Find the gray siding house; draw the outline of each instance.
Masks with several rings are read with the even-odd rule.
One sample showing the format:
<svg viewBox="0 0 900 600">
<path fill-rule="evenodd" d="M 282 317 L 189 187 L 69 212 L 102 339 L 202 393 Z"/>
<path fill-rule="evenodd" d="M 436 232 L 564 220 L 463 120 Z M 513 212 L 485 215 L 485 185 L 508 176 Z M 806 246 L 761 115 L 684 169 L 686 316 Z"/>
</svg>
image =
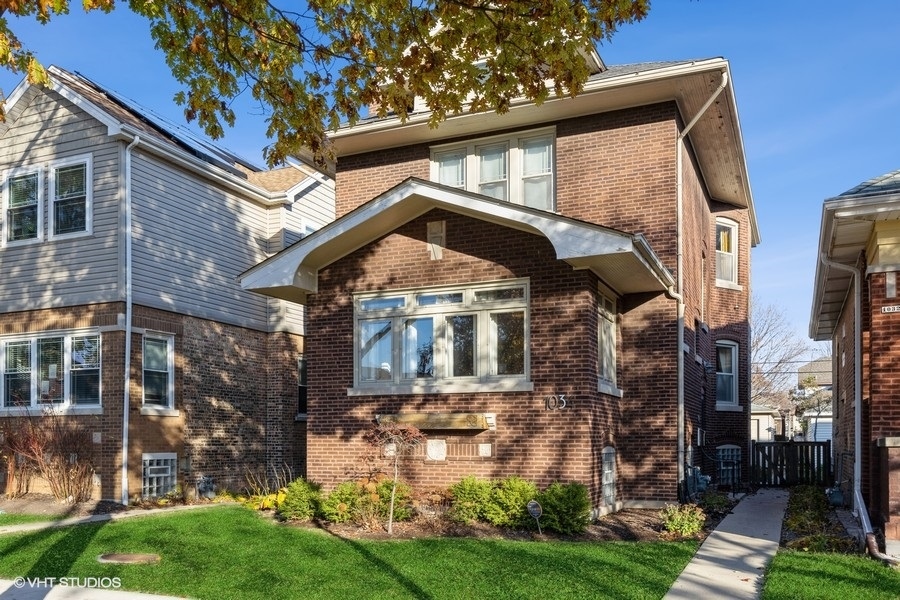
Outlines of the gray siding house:
<svg viewBox="0 0 900 600">
<path fill-rule="evenodd" d="M 42 418 L 49 412 L 75 422 L 92 434 L 98 497 L 125 501 L 136 496 L 160 495 L 207 477 L 222 487 L 244 483 L 247 472 L 274 465 L 300 472 L 304 469 L 305 425 L 296 420 L 304 328 L 304 307 L 242 290 L 237 275 L 334 219 L 333 181 L 300 162 L 268 171 L 156 118 L 140 107 L 80 75 L 51 66 L 52 84 L 46 88 L 22 82 L 6 100 L 7 118 L 0 131 L 0 429 L 14 432 L 24 420 Z"/>
</svg>

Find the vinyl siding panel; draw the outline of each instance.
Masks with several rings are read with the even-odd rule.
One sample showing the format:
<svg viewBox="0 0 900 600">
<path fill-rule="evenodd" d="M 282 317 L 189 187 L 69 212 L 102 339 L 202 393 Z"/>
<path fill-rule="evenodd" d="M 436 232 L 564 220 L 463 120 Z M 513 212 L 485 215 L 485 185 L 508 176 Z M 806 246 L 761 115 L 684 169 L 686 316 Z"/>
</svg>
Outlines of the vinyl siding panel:
<svg viewBox="0 0 900 600">
<path fill-rule="evenodd" d="M 42 241 L 0 246 L 0 272 L 4 275 L 0 287 L 0 307 L 7 312 L 121 300 L 119 244 L 119 177 L 119 159 L 121 144 L 110 140 L 104 126 L 57 94 L 49 91 L 37 94 L 0 138 L 0 176 L 4 182 L 10 168 L 41 169 L 42 203 Z M 81 155 L 88 156 L 92 165 L 93 229 L 92 234 L 49 240 L 49 190 L 50 168 L 57 161 Z"/>
<path fill-rule="evenodd" d="M 207 182 L 141 152 L 135 152 L 132 166 L 133 184 L 133 278 L 134 302 L 184 314 L 262 330 L 268 329 L 267 301 L 264 297 L 243 291 L 237 281 L 239 274 L 265 258 L 268 244 L 268 219 L 265 207 L 240 198 L 230 191 L 214 187 Z"/>
</svg>

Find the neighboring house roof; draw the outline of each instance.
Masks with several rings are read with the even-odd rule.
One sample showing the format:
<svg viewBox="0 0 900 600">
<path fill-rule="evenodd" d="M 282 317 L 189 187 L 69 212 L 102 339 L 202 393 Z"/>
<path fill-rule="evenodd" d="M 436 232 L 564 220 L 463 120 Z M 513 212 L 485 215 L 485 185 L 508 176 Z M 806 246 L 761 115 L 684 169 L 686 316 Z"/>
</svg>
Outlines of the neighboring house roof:
<svg viewBox="0 0 900 600">
<path fill-rule="evenodd" d="M 429 125 L 430 112 L 412 113 L 406 121 L 393 117 L 366 120 L 333 133 L 330 137 L 338 157 L 413 144 L 549 123 L 568 118 L 663 102 L 676 102 L 685 123 L 690 122 L 700 111 L 719 86 L 725 84 L 723 92 L 695 124 L 688 137 L 699 164 L 706 187 L 714 200 L 749 210 L 751 223 L 751 244 L 756 245 L 760 240 L 749 180 L 735 96 L 728 74 L 729 62 L 721 57 L 701 60 L 645 63 L 611 66 L 591 76 L 580 93 L 572 98 L 551 98 L 539 105 L 525 99 L 513 101 L 509 111 L 502 115 L 492 112 L 451 116 L 436 129 Z"/>
<path fill-rule="evenodd" d="M 198 136 L 184 127 L 170 122 L 146 108 L 96 83 L 80 74 L 67 71 L 52 65 L 48 70 L 51 78 L 50 88 L 105 125 L 109 135 L 129 142 L 137 138 L 145 149 L 174 161 L 204 177 L 216 179 L 241 191 L 245 195 L 265 204 L 289 202 L 285 192 L 308 177 L 314 177 L 309 168 L 297 166 L 291 166 L 273 171 L 266 171 L 234 153 Z M 6 104 L 8 118 L 6 123 L 0 123 L 0 136 L 6 131 L 40 88 L 23 80 L 10 95 Z"/>
<path fill-rule="evenodd" d="M 751 404 L 751 414 L 766 414 L 776 416 L 780 416 L 780 411 L 776 408 L 759 404 Z"/>
<path fill-rule="evenodd" d="M 623 294 L 665 290 L 674 285 L 674 279 L 643 237 L 560 216 L 552 213 L 502 201 L 415 178 L 408 179 L 244 273 L 239 277 L 242 288 L 291 301 L 305 303 L 307 294 L 317 292 L 319 270 L 434 208 L 438 208 L 507 227 L 543 236 L 551 242 L 558 258 L 577 268 L 590 269 L 597 273 L 612 287 Z"/>
<path fill-rule="evenodd" d="M 832 384 L 832 358 L 831 356 L 812 361 L 798 368 L 798 374 L 797 381 L 798 385 L 802 384 L 808 377 L 813 377 L 816 384 L 820 387 L 830 387 Z"/>
<path fill-rule="evenodd" d="M 860 257 L 871 237 L 876 221 L 900 221 L 900 169 L 866 181 L 838 196 L 827 200 L 823 204 L 819 244 L 809 329 L 809 336 L 816 340 L 827 340 L 831 338 L 852 284 L 852 274 L 846 270 L 825 264 L 821 258 L 850 267 L 856 267 Z"/>
</svg>

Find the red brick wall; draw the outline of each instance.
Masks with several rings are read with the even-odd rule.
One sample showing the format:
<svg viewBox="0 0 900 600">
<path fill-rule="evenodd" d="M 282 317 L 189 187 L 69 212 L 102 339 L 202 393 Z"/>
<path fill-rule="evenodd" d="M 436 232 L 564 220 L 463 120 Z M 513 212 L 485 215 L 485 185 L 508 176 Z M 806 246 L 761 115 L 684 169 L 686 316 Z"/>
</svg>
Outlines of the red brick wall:
<svg viewBox="0 0 900 600">
<path fill-rule="evenodd" d="M 546 485 L 555 480 L 591 482 L 595 452 L 583 441 L 590 438 L 589 423 L 600 410 L 596 390 L 596 314 L 595 279 L 586 272 L 575 271 L 555 259 L 551 245 L 543 238 L 436 210 L 398 228 L 396 232 L 334 263 L 320 274 L 320 288 L 309 304 L 310 333 L 307 341 L 309 362 L 309 478 L 330 488 L 360 468 L 358 458 L 365 450 L 360 436 L 374 421 L 375 415 L 401 412 L 496 412 L 497 430 L 470 433 L 426 432 L 431 436 L 447 438 L 449 459 L 445 462 L 425 462 L 422 454 L 407 463 L 406 474 L 419 486 L 445 486 L 466 476 L 497 477 L 516 474 Z M 531 280 L 530 326 L 532 392 L 388 396 L 348 396 L 347 391 L 353 385 L 353 315 L 350 297 L 354 292 L 452 284 L 466 284 L 521 277 Z M 446 220 L 447 243 L 440 261 L 430 261 L 425 239 L 427 221 Z M 546 395 L 565 393 L 570 403 L 565 410 L 547 411 L 544 402 Z M 492 458 L 477 458 L 477 443 L 494 444 Z"/>
<path fill-rule="evenodd" d="M 556 123 L 557 211 L 567 216 L 645 236 L 669 270 L 677 273 L 675 143 L 681 122 L 674 102 L 563 121 Z M 620 498 L 667 501 L 677 499 L 676 358 L 678 350 L 676 302 L 662 294 L 620 298 L 619 386 L 626 392 L 620 400 L 596 394 L 596 357 L 585 358 L 578 374 L 586 397 L 593 398 L 589 416 L 572 425 L 585 436 L 577 450 L 589 466 L 585 474 L 598 498 L 600 452 L 606 444 L 618 447 Z M 740 413 L 715 412 L 715 374 L 707 368 L 714 364 L 716 339 L 732 339 L 740 344 L 741 375 L 748 373 L 749 345 L 748 319 L 750 234 L 747 212 L 711 202 L 707 194 L 688 144 L 684 154 L 684 287 L 686 307 L 685 401 L 688 445 L 699 426 L 708 431 L 711 444 L 736 443 L 746 450 L 749 436 L 749 381 L 740 380 Z M 455 237 L 457 228 L 448 226 L 448 238 L 455 252 L 445 259 L 456 279 L 436 278 L 433 263 L 416 262 L 428 253 L 422 244 L 412 249 L 395 241 L 395 236 L 406 235 L 408 244 L 423 242 L 424 223 L 415 235 L 397 233 L 354 254 L 352 268 L 343 261 L 320 275 L 320 293 L 313 301 L 319 312 L 310 313 L 310 353 L 326 364 L 328 374 L 352 366 L 352 311 L 348 297 L 353 291 L 486 280 L 495 267 L 535 248 L 534 260 L 545 260 L 564 277 L 571 273 L 563 263 L 552 263 L 552 249 L 540 250 L 542 242 L 505 243 L 506 254 L 480 248 L 475 226 L 465 230 L 467 238 Z M 337 180 L 338 217 L 410 176 L 429 177 L 429 147 L 424 144 L 339 159 Z M 346 465 L 333 443 L 354 438 L 362 425 L 352 426 L 353 436 L 339 425 L 341 416 L 366 424 L 372 411 L 350 406 L 323 417 L 330 425 L 322 426 L 311 405 L 310 438 L 310 474 L 337 481 Z M 739 223 L 741 291 L 715 288 L 715 216 L 725 214 Z M 403 397 L 392 399 L 391 410 L 433 410 L 433 402 Z M 555 348 L 549 359 L 569 358 L 552 337 L 542 338 L 532 329 L 533 348 Z M 591 338 L 591 352 L 595 352 L 596 315 L 587 310 L 582 313 L 585 339 Z M 329 389 L 328 406 L 336 405 L 351 383 L 352 371 L 345 373 L 344 382 Z M 464 400 L 457 410 L 476 410 L 470 404 L 497 406 L 492 396 L 479 394 Z M 526 428 L 534 446 L 546 432 Z M 310 394 L 321 390 L 311 369 Z M 317 343 L 327 344 L 330 355 L 317 355 Z M 542 358 L 532 350 L 532 366 L 540 366 Z M 502 238 L 517 234 L 500 230 L 490 235 Z M 524 270 L 508 276 L 532 276 L 526 264 Z M 597 285 L 586 283 L 583 292 L 593 294 Z M 528 456 L 539 471 L 545 461 Z M 696 336 L 695 322 L 708 326 Z M 508 467 L 524 463 L 518 454 Z M 406 264 L 412 252 L 419 253 L 413 264 Z M 563 298 L 566 288 L 561 286 L 554 296 Z M 498 437 L 505 421 L 498 415 Z"/>
<path fill-rule="evenodd" d="M 303 453 L 294 443 L 297 388 L 296 360 L 300 347 L 299 337 L 286 334 L 267 334 L 138 306 L 134 307 L 134 328 L 175 334 L 176 365 L 175 408 L 181 413 L 176 416 L 140 415 L 142 397 L 141 378 L 142 334 L 137 330 L 132 337 L 129 431 L 129 495 L 141 494 L 141 453 L 176 452 L 179 458 L 191 458 L 191 471 L 180 473 L 191 487 L 199 474 L 213 475 L 219 485 L 235 488 L 245 485 L 244 473 L 249 468 L 286 464 L 297 470 Z M 124 303 L 114 303 L 27 312 L 0 314 L 0 335 L 37 334 L 47 331 L 94 327 L 107 328 L 101 332 L 102 414 L 69 416 L 100 437 L 95 446 L 96 471 L 102 485 L 94 496 L 117 500 L 121 499 L 121 469 L 124 350 Z M 15 419 L 3 418 L 0 426 L 14 426 Z"/>
</svg>

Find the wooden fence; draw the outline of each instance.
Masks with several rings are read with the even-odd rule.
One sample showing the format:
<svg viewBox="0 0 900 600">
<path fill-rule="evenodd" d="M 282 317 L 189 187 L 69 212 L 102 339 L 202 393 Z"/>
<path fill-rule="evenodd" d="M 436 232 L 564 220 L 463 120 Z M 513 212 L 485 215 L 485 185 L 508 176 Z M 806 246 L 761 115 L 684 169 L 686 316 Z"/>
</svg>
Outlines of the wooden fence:
<svg viewBox="0 0 900 600">
<path fill-rule="evenodd" d="M 786 442 L 751 442 L 751 450 L 750 465 L 751 469 L 750 484 L 760 486 L 787 486 L 803 484 L 827 486 L 833 483 L 831 448 L 831 441 L 815 442 L 806 442 L 788 441 Z"/>
</svg>

